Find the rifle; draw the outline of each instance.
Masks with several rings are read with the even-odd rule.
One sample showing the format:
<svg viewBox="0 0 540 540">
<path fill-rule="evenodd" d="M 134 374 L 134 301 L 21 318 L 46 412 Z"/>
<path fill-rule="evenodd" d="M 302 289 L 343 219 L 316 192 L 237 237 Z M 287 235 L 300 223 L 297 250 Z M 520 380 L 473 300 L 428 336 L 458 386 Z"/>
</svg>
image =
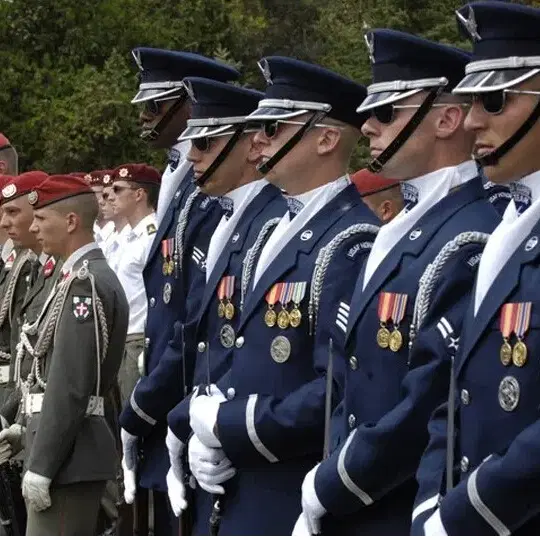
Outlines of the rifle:
<svg viewBox="0 0 540 540">
<path fill-rule="evenodd" d="M 21 467 L 14 463 L 6 462 L 0 465 L 0 522 L 7 536 L 17 536 L 24 535 L 26 528 L 26 509 L 21 490 Z"/>
</svg>

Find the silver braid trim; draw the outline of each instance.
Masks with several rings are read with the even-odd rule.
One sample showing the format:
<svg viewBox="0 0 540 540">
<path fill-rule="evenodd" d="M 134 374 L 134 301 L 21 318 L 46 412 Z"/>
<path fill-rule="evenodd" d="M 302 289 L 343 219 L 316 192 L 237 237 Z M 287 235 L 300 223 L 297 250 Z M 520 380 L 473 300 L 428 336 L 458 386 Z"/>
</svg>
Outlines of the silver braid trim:
<svg viewBox="0 0 540 540">
<path fill-rule="evenodd" d="M 316 260 L 311 280 L 310 299 L 308 307 L 309 327 L 311 336 L 315 332 L 317 321 L 319 305 L 326 274 L 331 261 L 336 252 L 342 243 L 354 236 L 359 235 L 370 234 L 376 236 L 380 228 L 374 225 L 362 223 L 353 225 L 342 231 L 324 247 L 320 250 Z"/>
<path fill-rule="evenodd" d="M 489 238 L 489 234 L 472 231 L 461 233 L 443 247 L 432 263 L 428 265 L 419 281 L 419 286 L 415 301 L 413 317 L 409 337 L 410 335 L 409 347 L 412 348 L 414 340 L 421 328 L 429 309 L 436 283 L 440 276 L 446 263 L 463 247 L 469 244 L 478 244 L 485 245 Z"/>
<path fill-rule="evenodd" d="M 185 204 L 179 215 L 178 221 L 175 234 L 175 250 L 174 254 L 175 262 L 175 266 L 178 270 L 182 270 L 183 259 L 184 243 L 185 231 L 187 226 L 189 214 L 196 198 L 200 194 L 200 189 L 196 188 L 187 199 Z"/>
<path fill-rule="evenodd" d="M 279 222 L 282 218 L 273 218 L 265 223 L 252 247 L 248 250 L 244 259 L 242 268 L 241 287 L 241 297 L 240 310 L 243 310 L 245 298 L 247 294 L 248 287 L 250 282 L 255 264 L 262 249 L 272 230 Z"/>
</svg>

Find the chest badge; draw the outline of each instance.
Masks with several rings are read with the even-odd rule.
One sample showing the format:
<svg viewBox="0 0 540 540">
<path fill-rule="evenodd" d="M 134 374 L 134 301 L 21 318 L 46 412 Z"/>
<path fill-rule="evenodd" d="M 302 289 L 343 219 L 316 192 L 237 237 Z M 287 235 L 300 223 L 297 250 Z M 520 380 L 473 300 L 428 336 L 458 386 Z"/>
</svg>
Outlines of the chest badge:
<svg viewBox="0 0 540 540">
<path fill-rule="evenodd" d="M 380 327 L 377 333 L 376 338 L 377 343 L 380 348 L 385 349 L 389 348 L 393 352 L 397 352 L 403 347 L 403 335 L 398 328 L 404 317 L 407 303 L 408 295 L 397 293 L 382 292 L 379 294 L 378 313 Z M 390 320 L 393 324 L 393 329 L 391 332 L 388 326 Z"/>
<path fill-rule="evenodd" d="M 302 232 L 300 238 L 302 241 L 306 241 L 310 240 L 313 236 L 313 231 L 311 230 L 306 230 Z"/>
<path fill-rule="evenodd" d="M 172 296 L 172 286 L 171 284 L 167 282 L 164 286 L 163 291 L 163 300 L 165 304 L 169 304 L 171 300 Z"/>
<path fill-rule="evenodd" d="M 270 351 L 272 359 L 277 363 L 282 363 L 286 362 L 289 358 L 291 353 L 291 344 L 289 340 L 284 336 L 277 336 L 272 340 Z"/>
<path fill-rule="evenodd" d="M 515 377 L 507 376 L 501 380 L 498 390 L 498 400 L 502 409 L 508 412 L 515 410 L 519 402 L 520 396 L 520 388 L 519 383 Z"/>
</svg>

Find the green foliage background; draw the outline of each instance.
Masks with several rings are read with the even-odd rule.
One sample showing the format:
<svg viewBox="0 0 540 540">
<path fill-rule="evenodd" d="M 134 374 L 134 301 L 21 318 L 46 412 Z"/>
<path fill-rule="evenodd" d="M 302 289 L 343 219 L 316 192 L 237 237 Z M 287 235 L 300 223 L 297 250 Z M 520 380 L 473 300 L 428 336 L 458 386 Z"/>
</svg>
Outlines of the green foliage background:
<svg viewBox="0 0 540 540">
<path fill-rule="evenodd" d="M 150 152 L 138 138 L 137 109 L 129 103 L 137 87 L 137 76 L 130 52 L 133 47 L 142 45 L 193 51 L 234 63 L 243 71 L 243 84 L 263 89 L 264 82 L 255 63 L 264 55 L 281 54 L 319 63 L 363 83 L 369 83 L 370 71 L 363 35 L 366 28 L 388 27 L 416 33 L 435 40 L 467 47 L 457 34 L 453 11 L 463 4 L 463 0 L 86 0 L 0 0 L 0 61 L 2 68 L 0 79 L 0 128 L 19 150 L 21 169 L 40 168 L 50 172 L 84 171 L 113 166 L 130 161 L 147 161 L 161 167 L 166 157 L 160 152 Z M 361 166 L 365 155 L 361 146 L 352 166 Z M 518 3 L 540 6 L 540 0 L 523 0 Z"/>
</svg>

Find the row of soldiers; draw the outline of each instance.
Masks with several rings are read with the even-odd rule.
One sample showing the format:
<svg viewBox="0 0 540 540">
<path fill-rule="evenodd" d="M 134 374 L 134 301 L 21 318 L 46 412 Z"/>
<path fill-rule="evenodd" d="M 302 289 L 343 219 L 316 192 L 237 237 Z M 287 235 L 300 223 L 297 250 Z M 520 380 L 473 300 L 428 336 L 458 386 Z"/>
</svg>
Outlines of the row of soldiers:
<svg viewBox="0 0 540 540">
<path fill-rule="evenodd" d="M 373 81 L 367 88 L 317 65 L 275 55 L 258 62 L 267 84 L 264 94 L 232 83 L 241 75 L 233 68 L 190 53 L 141 48 L 134 51 L 141 82 L 133 103 L 141 103 L 142 137 L 156 148 L 171 147 L 169 164 L 161 181 L 154 233 L 142 273 L 148 306 L 144 334 L 143 372 L 120 415 L 125 502 L 150 507 L 149 521 L 154 534 L 176 535 L 180 516 L 183 533 L 223 535 L 406 534 L 534 534 L 539 519 L 536 493 L 538 434 L 536 271 L 540 254 L 536 140 L 540 113 L 540 10 L 510 3 L 487 1 L 464 5 L 457 13 L 458 26 L 473 43 L 472 53 L 385 28 L 366 32 Z M 8 371 L 16 412 L 0 435 L 2 452 L 13 455 L 26 443 L 22 490 L 29 510 L 28 533 L 92 534 L 105 481 L 115 479 L 114 438 L 105 420 L 127 337 L 130 311 L 124 290 L 92 239 L 98 201 L 86 181 L 72 176 L 38 178 L 26 194 L 34 216 L 29 228 L 43 252 L 63 258 L 62 270 L 37 316 L 24 322 Z M 359 192 L 347 174 L 350 157 L 361 135 L 370 140 L 370 171 L 391 179 Z M 405 207 L 397 214 L 371 211 L 366 195 L 399 186 Z M 512 194 L 502 218 L 489 201 L 484 183 L 497 200 Z M 0 311 L 12 316 L 5 286 Z M 127 179 L 124 191 L 138 190 L 135 180 Z"/>
</svg>

